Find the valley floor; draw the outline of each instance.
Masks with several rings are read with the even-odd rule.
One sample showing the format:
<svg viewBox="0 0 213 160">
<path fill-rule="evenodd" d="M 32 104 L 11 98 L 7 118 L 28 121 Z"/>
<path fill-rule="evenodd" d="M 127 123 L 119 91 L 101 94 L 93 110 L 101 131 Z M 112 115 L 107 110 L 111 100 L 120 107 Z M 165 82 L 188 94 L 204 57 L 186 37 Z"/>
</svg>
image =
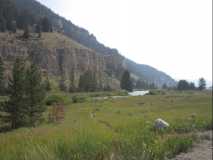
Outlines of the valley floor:
<svg viewBox="0 0 213 160">
<path fill-rule="evenodd" d="M 209 142 L 201 143 L 195 146 L 194 150 L 187 154 L 178 155 L 183 152 L 188 152 L 199 140 L 195 133 L 212 129 L 212 96 L 211 92 L 188 91 L 189 92 L 165 91 L 160 91 L 156 92 L 152 92 L 152 95 L 140 96 L 115 99 L 111 98 L 98 100 L 93 98 L 100 95 L 100 93 L 92 93 L 94 94 L 84 93 L 74 95 L 62 93 L 53 93 L 49 94 L 52 98 L 60 95 L 64 101 L 65 106 L 65 115 L 64 120 L 58 123 L 48 123 L 48 110 L 42 124 L 34 128 L 22 128 L 7 132 L 0 132 L 0 159 L 3 160 L 136 160 L 160 160 L 171 159 L 177 155 L 176 159 L 181 160 L 186 157 L 195 155 L 197 158 L 199 153 L 203 155 L 209 156 L 204 148 L 209 147 Z M 171 125 L 168 129 L 159 131 L 154 129 L 154 121 L 158 118 L 162 118 Z M 101 96 L 106 97 L 105 92 Z M 49 106 L 50 111 L 53 106 Z M 50 104 L 51 97 L 48 101 Z M 72 103 L 70 99 L 74 100 Z"/>
</svg>

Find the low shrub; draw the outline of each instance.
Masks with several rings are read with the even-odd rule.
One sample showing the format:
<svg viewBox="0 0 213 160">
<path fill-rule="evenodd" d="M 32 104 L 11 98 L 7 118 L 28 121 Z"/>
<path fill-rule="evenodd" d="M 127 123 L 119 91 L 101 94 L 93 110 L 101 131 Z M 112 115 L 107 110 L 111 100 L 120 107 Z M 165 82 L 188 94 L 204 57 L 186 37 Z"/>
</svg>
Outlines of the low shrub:
<svg viewBox="0 0 213 160">
<path fill-rule="evenodd" d="M 75 103 L 82 103 L 86 101 L 86 96 L 79 96 L 81 95 L 78 96 L 76 95 L 72 97 L 72 102 Z"/>
<path fill-rule="evenodd" d="M 146 95 L 165 95 L 167 93 L 165 91 L 161 90 L 151 90 L 150 89 L 149 94 Z"/>
<path fill-rule="evenodd" d="M 45 104 L 49 106 L 55 104 L 56 103 L 60 103 L 64 104 L 65 102 L 64 97 L 60 95 L 50 95 L 46 98 L 45 103 Z"/>
</svg>

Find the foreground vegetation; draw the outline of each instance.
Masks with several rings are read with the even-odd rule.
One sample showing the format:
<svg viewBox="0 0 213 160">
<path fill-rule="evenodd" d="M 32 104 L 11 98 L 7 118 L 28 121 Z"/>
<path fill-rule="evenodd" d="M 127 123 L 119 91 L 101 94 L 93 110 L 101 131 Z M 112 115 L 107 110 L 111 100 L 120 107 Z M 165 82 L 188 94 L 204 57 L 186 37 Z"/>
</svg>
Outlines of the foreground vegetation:
<svg viewBox="0 0 213 160">
<path fill-rule="evenodd" d="M 111 98 L 100 100 L 94 99 L 95 95 L 87 97 L 79 102 L 73 103 L 72 98 L 82 96 L 81 94 L 73 95 L 62 95 L 62 99 L 66 101 L 65 112 L 65 118 L 63 122 L 47 124 L 48 118 L 44 119 L 44 123 L 38 127 L 34 128 L 24 128 L 4 133 L 0 133 L 0 156 L 2 160 L 57 160 L 100 160 L 104 159 L 123 160 L 131 160 L 135 159 L 140 160 L 161 160 L 172 157 L 178 153 L 187 151 L 192 145 L 194 140 L 196 140 L 194 133 L 199 130 L 208 130 L 212 128 L 212 122 L 211 93 L 207 92 L 177 92 L 173 91 L 165 92 L 166 91 L 156 94 L 139 97 L 132 97 L 115 99 Z M 156 131 L 153 127 L 154 120 L 158 118 L 162 118 L 171 124 L 169 129 L 160 131 Z M 60 97 L 59 92 L 56 96 Z M 49 108 L 53 107 L 50 104 Z"/>
</svg>

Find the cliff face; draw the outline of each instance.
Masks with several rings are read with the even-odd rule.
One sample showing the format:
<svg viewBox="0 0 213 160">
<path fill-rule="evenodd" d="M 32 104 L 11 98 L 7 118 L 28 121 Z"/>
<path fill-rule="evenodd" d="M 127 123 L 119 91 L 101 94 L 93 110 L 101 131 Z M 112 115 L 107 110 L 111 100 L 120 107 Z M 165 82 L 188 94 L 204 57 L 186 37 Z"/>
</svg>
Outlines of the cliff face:
<svg viewBox="0 0 213 160">
<path fill-rule="evenodd" d="M 5 33 L 0 33 L 0 54 L 7 63 L 8 70 L 12 69 L 10 64 L 11 64 L 16 56 L 30 57 L 45 71 L 51 76 L 55 77 L 59 77 L 63 76 L 68 81 L 72 71 L 74 73 L 75 81 L 77 87 L 80 75 L 84 73 L 88 70 L 95 72 L 99 84 L 103 86 L 110 86 L 111 88 L 118 89 L 119 87 L 119 82 L 114 75 L 120 72 L 114 71 L 114 68 L 118 68 L 118 61 L 113 61 L 115 60 L 113 56 L 106 56 L 97 53 L 93 50 L 85 47 L 70 39 L 63 35 L 56 33 L 43 33 L 41 38 L 37 38 L 36 34 L 31 36 L 27 41 L 19 38 L 22 33 L 13 34 Z M 110 71 L 106 68 L 109 66 L 113 67 L 112 73 L 108 74 Z"/>
</svg>

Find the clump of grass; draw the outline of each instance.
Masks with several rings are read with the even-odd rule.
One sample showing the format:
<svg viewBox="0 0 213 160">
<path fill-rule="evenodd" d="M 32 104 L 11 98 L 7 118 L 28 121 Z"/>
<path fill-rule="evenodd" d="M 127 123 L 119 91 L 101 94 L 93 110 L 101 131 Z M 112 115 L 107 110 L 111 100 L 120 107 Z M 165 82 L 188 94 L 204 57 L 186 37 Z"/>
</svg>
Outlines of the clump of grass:
<svg viewBox="0 0 213 160">
<path fill-rule="evenodd" d="M 81 103 L 86 102 L 87 98 L 86 96 L 76 95 L 75 94 L 72 98 L 72 102 L 75 103 Z"/>
<path fill-rule="evenodd" d="M 169 138 L 164 144 L 165 150 L 167 151 L 165 151 L 168 158 L 171 158 L 178 154 L 182 152 L 186 152 L 192 147 L 193 143 L 193 138 L 191 137 L 172 137 L 174 138 Z"/>
<path fill-rule="evenodd" d="M 176 133 L 187 133 L 195 131 L 207 130 L 211 130 L 213 124 L 211 120 L 205 120 L 194 118 L 193 119 L 177 120 L 173 123 L 172 128 Z"/>
<path fill-rule="evenodd" d="M 86 133 L 88 134 L 80 134 L 74 141 L 70 141 L 68 140 L 64 141 L 63 139 L 59 141 L 58 142 L 55 149 L 55 152 L 57 156 L 60 160 L 68 160 L 66 159 L 75 160 L 92 160 L 90 159 L 98 160 L 102 158 L 106 157 L 109 152 L 109 141 L 101 137 Z"/>
</svg>

